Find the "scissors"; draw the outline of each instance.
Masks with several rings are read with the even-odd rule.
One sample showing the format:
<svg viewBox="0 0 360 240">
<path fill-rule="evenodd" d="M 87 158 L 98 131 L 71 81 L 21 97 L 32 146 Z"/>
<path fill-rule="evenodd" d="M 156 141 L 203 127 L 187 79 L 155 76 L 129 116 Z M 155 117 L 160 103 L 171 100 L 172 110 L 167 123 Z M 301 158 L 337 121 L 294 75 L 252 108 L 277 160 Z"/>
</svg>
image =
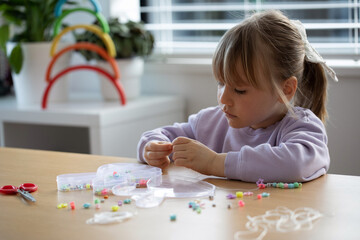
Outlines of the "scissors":
<svg viewBox="0 0 360 240">
<path fill-rule="evenodd" d="M 9 195 L 10 194 L 15 194 L 20 193 L 22 197 L 23 197 L 28 200 L 33 202 L 37 201 L 35 199 L 30 193 L 35 191 L 39 188 L 38 187 L 36 184 L 30 183 L 25 183 L 23 184 L 22 184 L 18 187 L 17 187 L 13 185 L 6 185 L 1 187 L 0 189 L 0 193 Z"/>
</svg>

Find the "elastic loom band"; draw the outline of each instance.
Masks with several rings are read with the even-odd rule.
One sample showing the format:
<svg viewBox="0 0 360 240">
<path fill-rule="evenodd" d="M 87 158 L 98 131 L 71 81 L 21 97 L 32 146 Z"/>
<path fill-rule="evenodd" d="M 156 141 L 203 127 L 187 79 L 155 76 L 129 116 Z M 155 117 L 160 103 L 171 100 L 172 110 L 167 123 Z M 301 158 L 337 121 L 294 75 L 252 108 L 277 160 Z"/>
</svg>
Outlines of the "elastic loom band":
<svg viewBox="0 0 360 240">
<path fill-rule="evenodd" d="M 264 238 L 269 231 L 275 231 L 284 233 L 296 231 L 301 230 L 311 230 L 313 227 L 313 222 L 323 216 L 320 212 L 311 208 L 303 207 L 305 208 L 299 208 L 292 211 L 285 207 L 279 207 L 273 210 L 266 211 L 264 215 L 261 215 L 253 217 L 247 216 L 249 221 L 245 224 L 247 230 L 243 231 L 239 231 L 234 234 L 234 239 L 253 239 L 260 240 Z"/>
<path fill-rule="evenodd" d="M 101 212 L 103 213 L 95 214 L 94 213 L 94 217 L 87 220 L 86 223 L 89 224 L 102 224 L 119 223 L 131 218 L 132 216 L 133 218 L 133 213 L 129 212 Z"/>
</svg>

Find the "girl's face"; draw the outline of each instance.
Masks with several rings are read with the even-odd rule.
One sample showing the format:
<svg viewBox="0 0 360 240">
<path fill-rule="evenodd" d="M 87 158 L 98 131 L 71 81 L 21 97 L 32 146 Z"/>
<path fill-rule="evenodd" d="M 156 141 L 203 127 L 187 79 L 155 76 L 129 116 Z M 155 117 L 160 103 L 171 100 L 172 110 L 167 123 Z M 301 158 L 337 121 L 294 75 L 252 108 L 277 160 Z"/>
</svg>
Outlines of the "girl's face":
<svg viewBox="0 0 360 240">
<path fill-rule="evenodd" d="M 229 124 L 231 127 L 236 128 L 250 127 L 254 129 L 261 128 L 265 128 L 279 121 L 284 117 L 286 108 L 283 103 L 279 100 L 280 98 L 267 87 L 263 89 L 258 89 L 248 84 L 243 84 L 235 86 L 230 86 L 226 84 L 219 83 L 218 90 L 218 101 L 222 109 L 225 114 Z M 248 81 L 240 81 L 244 83 Z M 240 75 L 244 77 L 244 74 Z"/>
</svg>

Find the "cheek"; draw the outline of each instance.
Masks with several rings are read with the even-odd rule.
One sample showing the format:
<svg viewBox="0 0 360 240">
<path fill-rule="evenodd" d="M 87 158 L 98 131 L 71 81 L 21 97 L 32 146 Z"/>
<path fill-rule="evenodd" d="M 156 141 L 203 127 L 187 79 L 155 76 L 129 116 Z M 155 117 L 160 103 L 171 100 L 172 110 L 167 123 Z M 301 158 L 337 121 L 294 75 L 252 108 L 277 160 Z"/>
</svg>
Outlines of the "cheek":
<svg viewBox="0 0 360 240">
<path fill-rule="evenodd" d="M 217 100 L 220 107 L 223 108 L 224 106 L 225 105 L 221 103 L 221 99 L 223 95 L 225 87 L 226 86 L 218 86 L 217 95 Z"/>
</svg>

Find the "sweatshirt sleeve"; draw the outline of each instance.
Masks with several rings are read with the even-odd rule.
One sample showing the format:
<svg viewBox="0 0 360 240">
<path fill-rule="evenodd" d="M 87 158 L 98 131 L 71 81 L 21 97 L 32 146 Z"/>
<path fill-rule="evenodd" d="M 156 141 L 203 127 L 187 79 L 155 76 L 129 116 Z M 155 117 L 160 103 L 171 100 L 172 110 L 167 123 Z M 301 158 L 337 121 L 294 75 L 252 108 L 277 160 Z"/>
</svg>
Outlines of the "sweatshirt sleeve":
<svg viewBox="0 0 360 240">
<path fill-rule="evenodd" d="M 297 181 L 301 182 L 308 181 L 315 179 L 326 173 L 329 167 L 330 161 L 329 153 L 327 145 L 327 136 L 322 122 L 314 116 L 312 120 L 308 118 L 310 117 L 306 116 L 301 119 L 294 120 L 282 128 L 279 137 L 279 143 L 273 146 L 268 143 L 264 143 L 254 147 L 244 146 L 237 152 L 228 152 L 225 162 L 225 174 L 228 178 L 241 180 L 251 182 L 256 182 L 260 177 L 267 182 L 293 182 Z"/>
<path fill-rule="evenodd" d="M 172 142 L 176 138 L 180 136 L 186 137 L 194 139 L 194 128 L 197 122 L 198 117 L 197 113 L 189 117 L 188 122 L 182 123 L 176 123 L 172 125 L 166 126 L 149 131 L 143 133 L 139 141 L 137 148 L 137 159 L 141 162 L 146 162 L 144 156 L 143 157 L 144 149 L 145 145 L 150 141 L 161 141 Z"/>
</svg>

